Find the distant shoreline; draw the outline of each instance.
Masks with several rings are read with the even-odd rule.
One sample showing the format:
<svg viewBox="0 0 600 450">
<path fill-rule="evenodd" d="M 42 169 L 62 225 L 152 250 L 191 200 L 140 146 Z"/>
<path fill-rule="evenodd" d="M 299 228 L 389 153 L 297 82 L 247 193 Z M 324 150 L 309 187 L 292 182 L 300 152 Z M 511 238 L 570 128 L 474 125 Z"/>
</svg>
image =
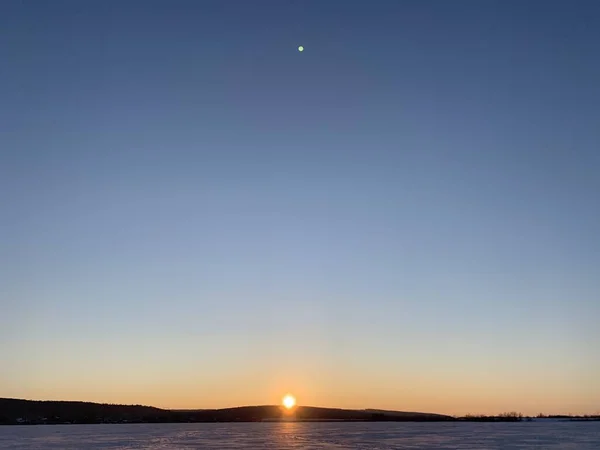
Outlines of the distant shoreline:
<svg viewBox="0 0 600 450">
<path fill-rule="evenodd" d="M 41 401 L 0 398 L 0 425 L 45 425 L 68 424 L 125 424 L 148 423 L 223 423 L 246 422 L 471 422 L 516 422 L 551 419 L 573 421 L 600 421 L 600 415 L 576 416 L 548 416 L 528 417 L 515 412 L 505 413 L 496 416 L 472 415 L 460 417 L 431 413 L 394 411 L 370 409 L 358 410 L 304 406 L 297 406 L 290 410 L 275 405 L 247 406 L 219 409 L 185 410 L 169 410 L 139 405 L 120 405 L 70 401 Z"/>
</svg>

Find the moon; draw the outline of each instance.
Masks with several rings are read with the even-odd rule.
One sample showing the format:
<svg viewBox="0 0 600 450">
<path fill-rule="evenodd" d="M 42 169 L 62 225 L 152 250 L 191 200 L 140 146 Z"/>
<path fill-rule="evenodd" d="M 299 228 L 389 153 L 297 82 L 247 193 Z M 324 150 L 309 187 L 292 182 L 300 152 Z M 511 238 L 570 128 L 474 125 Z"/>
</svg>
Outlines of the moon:
<svg viewBox="0 0 600 450">
<path fill-rule="evenodd" d="M 303 46 L 299 46 L 298 49 L 299 52 L 303 52 L 304 51 L 304 47 Z"/>
</svg>

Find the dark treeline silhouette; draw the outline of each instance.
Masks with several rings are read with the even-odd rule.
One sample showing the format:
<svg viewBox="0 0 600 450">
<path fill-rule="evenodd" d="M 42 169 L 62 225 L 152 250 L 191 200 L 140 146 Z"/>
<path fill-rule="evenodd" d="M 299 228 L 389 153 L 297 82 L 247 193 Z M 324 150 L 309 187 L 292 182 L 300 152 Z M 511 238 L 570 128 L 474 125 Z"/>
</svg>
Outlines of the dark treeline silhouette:
<svg viewBox="0 0 600 450">
<path fill-rule="evenodd" d="M 535 419 L 531 416 L 524 416 L 520 413 L 516 412 L 507 412 L 495 416 L 483 415 L 472 415 L 470 414 L 463 417 L 459 417 L 458 420 L 462 421 L 481 422 L 512 422 L 531 421 Z M 600 421 L 600 415 L 550 415 L 538 414 L 535 418 L 539 420 L 544 419 L 576 420 L 587 420 Z"/>
<path fill-rule="evenodd" d="M 440 421 L 456 420 L 450 416 L 435 414 L 392 411 L 364 410 L 352 410 L 298 406 L 291 413 L 283 410 L 281 406 L 250 406 L 220 409 L 188 410 L 168 410 L 138 405 L 120 405 L 65 401 L 35 401 L 15 399 L 0 399 L 0 424 L 65 424 L 121 423 L 208 422 L 249 422 L 291 419 L 301 421 Z"/>
<path fill-rule="evenodd" d="M 467 415 L 462 417 L 458 419 L 464 421 L 489 422 L 518 422 L 523 420 L 523 414 L 516 412 L 509 412 L 505 413 L 502 413 L 496 416 L 482 415 Z"/>
<path fill-rule="evenodd" d="M 279 406 L 249 406 L 219 409 L 191 410 L 168 410 L 139 405 L 123 405 L 68 401 L 36 401 L 0 398 L 0 425 L 50 424 L 147 423 L 242 422 L 276 421 L 281 420 L 312 421 L 417 421 L 421 422 L 458 421 L 481 422 L 516 422 L 534 420 L 516 412 L 503 413 L 496 416 L 478 415 L 470 415 L 459 417 L 427 413 L 394 411 L 370 409 L 362 410 L 353 410 L 304 406 L 298 406 L 291 412 L 286 411 Z M 593 420 L 600 420 L 600 415 L 590 416 L 546 416 L 539 414 L 536 419 Z"/>
<path fill-rule="evenodd" d="M 99 423 L 103 420 L 116 422 L 137 421 L 141 418 L 159 417 L 164 411 L 160 409 L 146 406 L 136 405 L 129 406 L 72 401 L 36 401 L 0 398 L 0 424 L 50 423 L 54 424 L 67 422 L 86 423 Z"/>
</svg>

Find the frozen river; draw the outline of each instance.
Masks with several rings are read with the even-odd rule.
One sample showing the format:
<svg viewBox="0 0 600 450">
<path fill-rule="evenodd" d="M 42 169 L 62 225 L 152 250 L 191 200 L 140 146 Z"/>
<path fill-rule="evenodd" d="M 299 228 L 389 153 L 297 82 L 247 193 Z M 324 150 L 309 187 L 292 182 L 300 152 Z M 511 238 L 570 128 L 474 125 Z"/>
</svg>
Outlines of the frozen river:
<svg viewBox="0 0 600 450">
<path fill-rule="evenodd" d="M 366 450 L 401 449 L 469 449 L 486 450 L 493 449 L 600 450 L 600 422 L 539 421 L 515 423 L 394 423 L 390 422 L 322 423 L 255 423 L 86 425 L 0 426 L 0 449 L 121 449 L 218 449 L 362 449 Z"/>
</svg>

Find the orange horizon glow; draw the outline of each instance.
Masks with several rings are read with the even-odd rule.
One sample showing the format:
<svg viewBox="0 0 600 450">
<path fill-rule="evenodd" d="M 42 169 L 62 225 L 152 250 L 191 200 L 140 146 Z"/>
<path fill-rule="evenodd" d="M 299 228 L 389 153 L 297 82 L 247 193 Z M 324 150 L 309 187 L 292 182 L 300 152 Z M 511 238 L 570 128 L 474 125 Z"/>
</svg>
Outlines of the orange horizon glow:
<svg viewBox="0 0 600 450">
<path fill-rule="evenodd" d="M 532 417 L 538 414 L 599 414 L 600 391 L 591 389 L 595 384 L 594 371 L 574 382 L 566 382 L 566 373 L 547 373 L 541 382 L 536 373 L 524 374 L 516 381 L 506 374 L 483 373 L 474 366 L 462 366 L 445 372 L 443 376 L 435 376 L 425 367 L 406 367 L 402 370 L 375 371 L 360 367 L 335 367 L 323 372 L 320 365 L 291 363 L 285 368 L 273 368 L 270 375 L 265 377 L 263 370 L 253 370 L 236 363 L 219 371 L 204 373 L 201 367 L 190 364 L 185 367 L 162 365 L 159 370 L 123 361 L 124 371 L 132 375 L 124 377 L 90 358 L 89 365 L 94 369 L 85 376 L 64 376 L 78 371 L 58 370 L 71 365 L 54 363 L 45 367 L 43 380 L 39 375 L 42 371 L 27 370 L 19 379 L 11 379 L 3 382 L 2 397 L 42 400 L 60 400 L 123 404 L 140 404 L 167 409 L 215 409 L 249 405 L 282 405 L 282 393 L 291 393 L 306 406 L 349 409 L 383 409 L 437 413 L 458 416 L 469 414 L 495 415 L 513 410 Z"/>
<path fill-rule="evenodd" d="M 600 409 L 567 401 L 563 407 L 555 407 L 550 401 L 544 402 L 525 402 L 526 406 L 520 408 L 518 403 L 512 403 L 508 401 L 485 405 L 483 401 L 458 404 L 446 404 L 442 402 L 437 405 L 431 402 L 418 402 L 408 401 L 400 405 L 393 402 L 371 402 L 365 403 L 353 401 L 349 398 L 344 401 L 319 401 L 315 399 L 304 404 L 316 407 L 350 409 L 358 410 L 363 409 L 377 409 L 401 411 L 411 411 L 444 414 L 452 416 L 463 416 L 468 414 L 479 415 L 495 415 L 506 412 L 513 411 L 519 412 L 526 416 L 535 416 L 539 414 L 552 415 L 600 415 Z M 183 409 L 217 409 L 242 406 L 264 405 L 269 404 L 274 405 L 278 402 L 260 400 L 217 402 L 206 403 L 199 399 L 188 398 L 188 401 L 164 401 L 167 399 L 149 398 L 145 400 L 141 397 L 84 395 L 80 396 L 65 396 L 47 395 L 39 396 L 7 395 L 5 397 L 32 400 L 75 401 L 132 405 L 138 404 L 170 410 Z M 288 407 L 285 402 L 287 395 L 278 403 L 289 411 L 298 405 L 295 398 L 292 406 Z"/>
</svg>

